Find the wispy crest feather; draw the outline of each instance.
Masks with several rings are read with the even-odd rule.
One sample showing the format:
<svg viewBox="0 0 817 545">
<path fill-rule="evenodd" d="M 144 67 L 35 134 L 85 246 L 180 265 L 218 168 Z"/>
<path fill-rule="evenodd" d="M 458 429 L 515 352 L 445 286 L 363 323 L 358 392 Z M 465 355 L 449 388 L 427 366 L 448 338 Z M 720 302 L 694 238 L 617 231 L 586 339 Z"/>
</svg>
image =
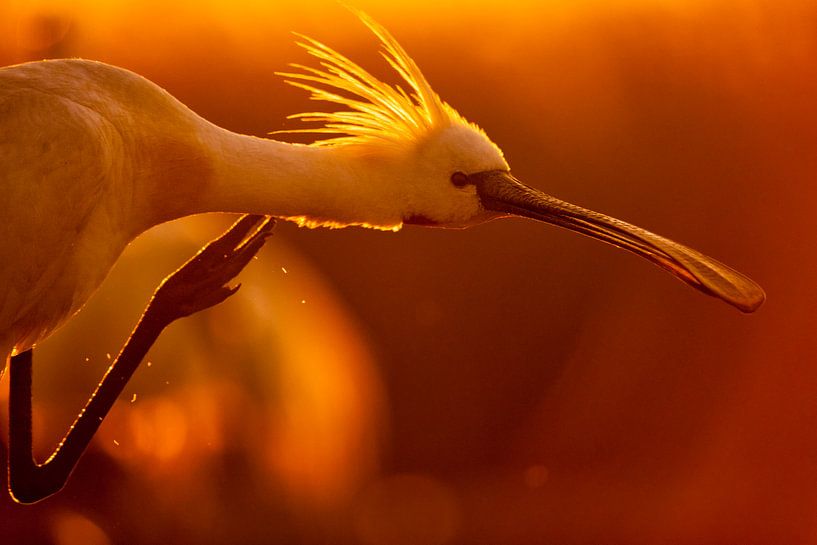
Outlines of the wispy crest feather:
<svg viewBox="0 0 817 545">
<path fill-rule="evenodd" d="M 287 119 L 300 119 L 306 122 L 322 123 L 318 127 L 278 131 L 274 133 L 303 133 L 337 135 L 316 141 L 313 145 L 342 145 L 368 143 L 383 143 L 401 146 L 418 141 L 433 130 L 457 123 L 468 123 L 434 92 L 416 64 L 388 31 L 362 11 L 350 8 L 380 40 L 383 46 L 381 54 L 410 88 L 409 93 L 399 86 L 384 83 L 354 62 L 321 42 L 300 34 L 295 34 L 302 40 L 297 43 L 319 60 L 321 69 L 297 64 L 289 65 L 301 72 L 281 72 L 277 74 L 285 77 L 288 84 L 309 91 L 311 100 L 330 102 L 346 106 L 350 110 L 333 112 L 309 112 L 290 115 Z"/>
</svg>

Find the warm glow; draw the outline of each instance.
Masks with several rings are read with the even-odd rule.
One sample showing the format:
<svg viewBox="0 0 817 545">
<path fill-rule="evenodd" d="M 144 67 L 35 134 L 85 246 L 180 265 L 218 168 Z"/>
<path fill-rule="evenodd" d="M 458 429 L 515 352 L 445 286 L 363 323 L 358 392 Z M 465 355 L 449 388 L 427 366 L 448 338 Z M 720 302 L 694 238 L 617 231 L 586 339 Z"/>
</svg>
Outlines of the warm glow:
<svg viewBox="0 0 817 545">
<path fill-rule="evenodd" d="M 518 178 L 553 195 L 631 221 L 732 264 L 764 285 L 770 300 L 750 318 L 693 292 L 636 259 L 556 229 L 507 220 L 456 233 L 405 227 L 398 233 L 299 229 L 285 221 L 240 280 L 241 291 L 219 308 L 173 326 L 164 334 L 102 427 L 63 493 L 28 510 L 0 503 L 1 540 L 71 543 L 359 543 L 493 543 L 507 545 L 538 543 L 817 543 L 817 376 L 815 210 L 817 199 L 817 4 L 812 0 L 359 1 L 354 3 L 390 30 L 412 56 L 435 91 L 500 146 Z M 238 132 L 263 136 L 303 126 L 289 114 L 334 108 L 286 85 L 275 72 L 311 62 L 292 31 L 318 38 L 391 83 L 397 82 L 367 28 L 337 1 L 205 0 L 196 2 L 72 0 L 0 0 L 0 65 L 74 55 L 124 66 L 155 81 L 208 120 Z M 79 318 L 39 346 L 35 357 L 35 453 L 40 460 L 58 441 L 127 334 L 157 283 L 230 220 L 200 218 L 160 227 L 135 242 Z M 5 442 L 7 377 L 0 382 L 0 431 Z M 283 139 L 309 143 L 310 135 L 279 135 Z"/>
<path fill-rule="evenodd" d="M 402 222 L 394 225 L 375 225 L 367 223 L 354 224 L 344 223 L 339 223 L 327 220 L 316 220 L 308 218 L 304 216 L 293 216 L 282 218 L 295 223 L 300 227 L 304 227 L 312 229 L 319 228 L 327 228 L 331 229 L 347 227 L 351 225 L 358 225 L 361 227 L 377 230 L 396 232 L 400 231 L 403 226 Z"/>
</svg>

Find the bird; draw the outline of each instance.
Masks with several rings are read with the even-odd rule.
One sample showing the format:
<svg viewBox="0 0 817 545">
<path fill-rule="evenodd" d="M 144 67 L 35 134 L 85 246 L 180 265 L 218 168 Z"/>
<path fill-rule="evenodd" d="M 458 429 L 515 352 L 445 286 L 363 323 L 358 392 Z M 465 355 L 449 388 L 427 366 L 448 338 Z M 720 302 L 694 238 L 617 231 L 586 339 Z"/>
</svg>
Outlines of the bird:
<svg viewBox="0 0 817 545">
<path fill-rule="evenodd" d="M 291 70 L 279 73 L 289 85 L 305 90 L 311 100 L 332 104 L 336 111 L 310 111 L 289 116 L 304 127 L 273 132 L 314 134 L 315 141 L 305 144 L 238 134 L 205 120 L 155 83 L 126 69 L 84 59 L 45 60 L 0 68 L 0 189 L 2 193 L 0 235 L 0 353 L 12 360 L 12 391 L 15 383 L 13 357 L 20 357 L 78 312 L 101 283 L 129 242 L 153 226 L 189 215 L 212 212 L 249 214 L 234 228 L 241 236 L 264 238 L 271 228 L 261 215 L 310 227 L 339 228 L 353 226 L 396 232 L 406 225 L 462 229 L 500 218 L 521 217 L 562 227 L 637 254 L 694 288 L 748 313 L 756 310 L 766 298 L 761 287 L 745 275 L 697 251 L 629 223 L 560 200 L 515 178 L 499 146 L 477 125 L 465 119 L 433 90 L 418 66 L 387 29 L 359 9 L 349 8 L 379 40 L 382 55 L 400 83 L 385 83 L 346 56 L 319 41 L 297 33 L 298 43 L 318 64 L 291 64 Z M 241 268 L 231 267 L 230 274 L 219 273 L 209 292 L 219 291 Z M 30 397 L 23 380 L 18 397 Z M 236 250 L 235 233 L 224 235 Z M 193 263 L 200 276 L 210 269 Z"/>
</svg>

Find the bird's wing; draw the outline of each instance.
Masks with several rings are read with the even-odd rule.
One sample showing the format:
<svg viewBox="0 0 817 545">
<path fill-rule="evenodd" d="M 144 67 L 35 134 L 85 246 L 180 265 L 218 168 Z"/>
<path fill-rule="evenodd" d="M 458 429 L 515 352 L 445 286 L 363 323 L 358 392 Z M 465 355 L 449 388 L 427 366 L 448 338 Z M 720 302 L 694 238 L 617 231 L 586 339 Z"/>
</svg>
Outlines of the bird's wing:
<svg viewBox="0 0 817 545">
<path fill-rule="evenodd" d="M 75 309 L 75 295 L 70 284 L 75 281 L 67 272 L 89 218 L 100 205 L 110 167 L 105 141 L 99 137 L 100 121 L 85 107 L 61 96 L 30 86 L 15 73 L 0 69 L 0 225 L 0 253 L 3 257 L 3 265 L 0 269 L 0 331 L 7 335 L 10 329 L 14 330 L 15 345 L 23 338 L 32 343 L 56 326 Z"/>
</svg>

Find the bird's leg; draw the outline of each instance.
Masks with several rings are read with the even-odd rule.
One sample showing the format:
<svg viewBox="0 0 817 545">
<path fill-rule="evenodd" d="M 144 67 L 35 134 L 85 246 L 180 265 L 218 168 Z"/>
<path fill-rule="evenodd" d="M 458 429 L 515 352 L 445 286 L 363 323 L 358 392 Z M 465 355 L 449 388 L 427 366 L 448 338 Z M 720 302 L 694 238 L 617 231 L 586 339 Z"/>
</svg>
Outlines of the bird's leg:
<svg viewBox="0 0 817 545">
<path fill-rule="evenodd" d="M 226 286 L 248 263 L 263 245 L 274 225 L 273 219 L 247 215 L 241 218 L 231 229 L 207 245 L 195 256 L 163 281 L 156 291 L 130 337 L 63 439 L 48 459 L 40 465 L 32 457 L 32 427 L 31 420 L 32 350 L 11 357 L 10 363 L 9 430 L 9 457 L 8 461 L 9 489 L 13 498 L 20 503 L 34 503 L 60 490 L 101 423 L 128 381 L 162 330 L 176 319 L 193 314 L 222 302 L 239 289 Z"/>
</svg>

